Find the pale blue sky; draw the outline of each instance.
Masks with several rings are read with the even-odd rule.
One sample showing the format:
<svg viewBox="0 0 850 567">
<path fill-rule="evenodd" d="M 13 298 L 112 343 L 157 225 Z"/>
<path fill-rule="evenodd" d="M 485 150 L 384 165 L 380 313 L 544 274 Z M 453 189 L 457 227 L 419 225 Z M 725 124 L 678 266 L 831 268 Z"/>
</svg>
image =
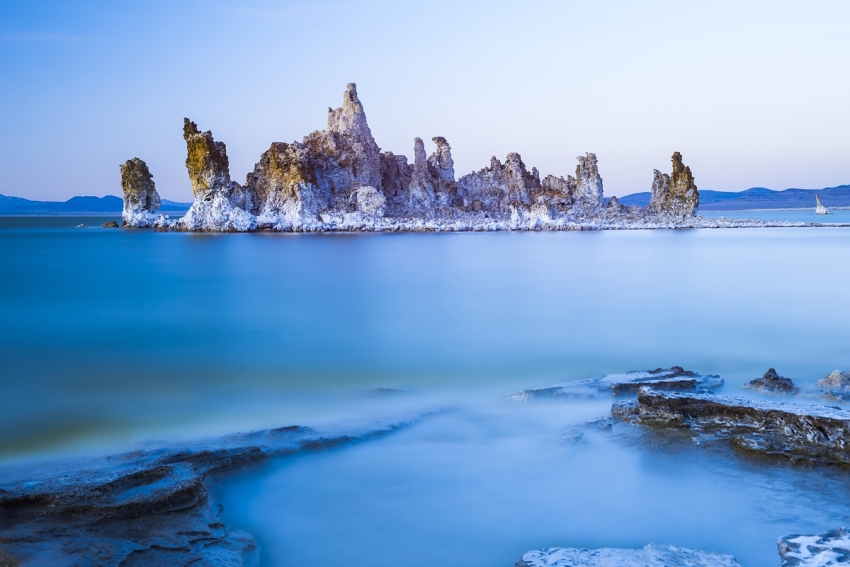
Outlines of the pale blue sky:
<svg viewBox="0 0 850 567">
<path fill-rule="evenodd" d="M 607 196 L 649 190 L 653 168 L 669 170 L 671 152 L 681 150 L 701 189 L 740 190 L 753 186 L 818 188 L 850 182 L 850 1 L 724 1 L 472 2 L 436 0 L 416 3 L 380 0 L 357 2 L 192 1 L 67 2 L 35 1 L 0 3 L 0 193 L 40 199 L 65 199 L 76 194 L 120 194 L 118 164 L 135 156 L 147 161 L 162 197 L 190 201 L 181 119 L 186 115 L 227 144 L 233 178 L 240 182 L 272 141 L 291 141 L 325 125 L 326 107 L 339 105 L 346 82 L 355 82 L 380 148 L 412 156 L 413 138 L 443 135 L 451 142 L 458 177 L 514 150 L 544 174 L 572 174 L 576 155 L 588 151 L 597 153 Z"/>
</svg>

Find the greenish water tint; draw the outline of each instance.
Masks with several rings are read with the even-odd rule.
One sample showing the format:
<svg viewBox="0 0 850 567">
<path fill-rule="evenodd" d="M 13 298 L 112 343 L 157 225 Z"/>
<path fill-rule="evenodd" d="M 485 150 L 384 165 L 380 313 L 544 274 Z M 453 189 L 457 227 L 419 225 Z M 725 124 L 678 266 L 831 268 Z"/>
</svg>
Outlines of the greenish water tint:
<svg viewBox="0 0 850 567">
<path fill-rule="evenodd" d="M 815 533 L 850 523 L 844 475 L 747 461 L 690 445 L 669 445 L 581 426 L 587 419 L 608 414 L 611 401 L 516 405 L 505 401 L 505 393 L 603 374 L 673 365 L 724 376 L 726 394 L 772 367 L 802 384 L 811 383 L 834 369 L 850 369 L 850 230 L 837 228 L 536 233 L 301 235 L 259 234 L 192 234 L 98 228 L 103 219 L 0 218 L 0 460 L 8 464 L 72 455 L 115 452 L 145 444 L 293 424 L 319 426 L 452 407 L 390 437 L 352 447 L 284 460 L 236 478 L 218 489 L 228 522 L 256 533 L 268 565 L 510 565 L 530 548 L 561 545 L 639 547 L 652 540 L 736 554 L 744 566 L 776 563 L 775 538 L 792 532 Z M 373 388 L 396 388 L 408 394 L 373 393 Z"/>
<path fill-rule="evenodd" d="M 91 218 L 85 223 L 99 228 L 74 228 L 79 220 L 0 218 L 0 350 L 3 394 L 0 398 L 0 454 L 9 459 L 43 451 L 114 451 L 134 439 L 188 437 L 277 424 L 337 417 L 338 404 L 317 408 L 336 394 L 377 387 L 501 392 L 620 371 L 677 364 L 740 382 L 775 366 L 784 376 L 815 380 L 835 368 L 850 369 L 850 320 L 847 316 L 850 229 L 795 229 L 550 233 L 318 235 L 157 233 L 152 231 L 103 229 Z"/>
</svg>

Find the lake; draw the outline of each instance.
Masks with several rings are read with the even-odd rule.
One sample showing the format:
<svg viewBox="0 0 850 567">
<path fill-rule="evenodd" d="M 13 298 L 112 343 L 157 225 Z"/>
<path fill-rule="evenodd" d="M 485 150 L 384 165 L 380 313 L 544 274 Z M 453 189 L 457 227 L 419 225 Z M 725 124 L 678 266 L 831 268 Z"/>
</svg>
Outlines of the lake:
<svg viewBox="0 0 850 567">
<path fill-rule="evenodd" d="M 850 230 L 841 228 L 430 234 L 191 234 L 98 228 L 105 219 L 88 218 L 0 218 L 0 385 L 0 464 L 9 467 L 74 456 L 112 453 L 149 445 L 280 425 L 336 426 L 438 411 L 392 436 L 341 449 L 281 460 L 238 476 L 218 488 L 227 521 L 256 535 L 267 565 L 383 565 L 512 565 L 524 551 L 539 547 L 640 547 L 651 541 L 733 553 L 744 566 L 778 563 L 775 538 L 792 532 L 817 533 L 849 523 L 848 484 L 840 471 L 803 470 L 780 464 L 749 461 L 730 453 L 689 444 L 662 443 L 625 428 L 586 427 L 587 420 L 610 414 L 610 400 L 516 404 L 505 396 L 519 390 L 619 372 L 676 365 L 725 378 L 724 394 L 772 368 L 804 385 L 836 369 L 850 370 Z"/>
</svg>

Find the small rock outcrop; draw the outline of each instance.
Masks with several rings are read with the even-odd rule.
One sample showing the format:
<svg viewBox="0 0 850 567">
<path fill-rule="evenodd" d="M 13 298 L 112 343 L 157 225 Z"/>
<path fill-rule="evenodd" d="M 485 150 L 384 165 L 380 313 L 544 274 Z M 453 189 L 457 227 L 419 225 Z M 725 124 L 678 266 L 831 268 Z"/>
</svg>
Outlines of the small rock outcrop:
<svg viewBox="0 0 850 567">
<path fill-rule="evenodd" d="M 740 567 L 733 556 L 666 545 L 650 544 L 641 549 L 627 549 L 605 548 L 597 549 L 551 548 L 531 551 L 524 554 L 514 567 L 722 567 Z"/>
<path fill-rule="evenodd" d="M 106 222 L 101 225 L 102 228 L 120 228 L 120 226 L 117 221 L 112 220 Z"/>
<path fill-rule="evenodd" d="M 641 387 L 648 386 L 660 391 L 692 391 L 718 388 L 724 384 L 724 380 L 718 375 L 701 375 L 678 366 L 674 366 L 668 369 L 659 368 L 645 371 L 631 371 L 621 374 L 611 374 L 598 378 L 577 381 L 547 388 L 531 389 L 511 395 L 509 400 L 521 402 L 542 398 L 590 398 L 599 393 L 616 396 L 625 395 L 635 395 Z"/>
<path fill-rule="evenodd" d="M 850 391 L 850 372 L 846 371 L 835 370 L 815 384 L 819 388 L 835 391 Z"/>
<path fill-rule="evenodd" d="M 614 418 L 643 425 L 676 430 L 689 430 L 698 435 L 707 435 L 727 440 L 735 447 L 746 451 L 787 458 L 792 460 L 828 464 L 850 465 L 850 412 L 834 407 L 773 402 L 732 396 L 720 396 L 704 393 L 682 393 L 662 392 L 644 386 L 639 391 L 636 400 L 613 403 L 611 411 Z"/>
<path fill-rule="evenodd" d="M 816 196 L 816 214 L 821 215 L 829 215 L 830 213 L 828 209 L 824 206 L 820 200 L 818 195 L 814 195 Z"/>
<path fill-rule="evenodd" d="M 779 567 L 821 567 L 846 565 L 850 560 L 850 532 L 844 528 L 839 528 L 815 536 L 795 534 L 779 538 L 777 545 L 782 562 Z"/>
<path fill-rule="evenodd" d="M 767 393 L 788 394 L 797 393 L 798 389 L 793 383 L 791 379 L 779 376 L 774 368 L 770 368 L 761 378 L 754 379 L 748 383 L 742 385 L 742 388 L 754 390 Z"/>
<path fill-rule="evenodd" d="M 649 211 L 676 217 L 689 217 L 694 215 L 699 205 L 699 194 L 690 168 L 683 164 L 680 152 L 675 152 L 672 157 L 672 175 L 667 175 L 655 169 L 651 191 L 650 202 L 647 207 Z"/>
<path fill-rule="evenodd" d="M 121 182 L 123 197 L 123 204 L 122 219 L 124 226 L 133 227 L 153 227 L 162 218 L 157 212 L 161 204 L 161 200 L 155 188 L 153 177 L 144 161 L 138 158 L 132 158 L 120 166 Z"/>
</svg>

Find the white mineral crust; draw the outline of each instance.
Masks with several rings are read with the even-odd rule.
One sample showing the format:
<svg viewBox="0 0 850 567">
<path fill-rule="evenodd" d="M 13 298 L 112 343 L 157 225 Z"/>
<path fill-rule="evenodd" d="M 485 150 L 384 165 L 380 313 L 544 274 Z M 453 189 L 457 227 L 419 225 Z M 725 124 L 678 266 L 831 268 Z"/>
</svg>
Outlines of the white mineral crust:
<svg viewBox="0 0 850 567">
<path fill-rule="evenodd" d="M 526 552 L 515 567 L 740 567 L 733 556 L 666 545 L 650 544 L 641 549 L 621 549 L 609 548 L 593 549 L 553 548 Z"/>
</svg>

